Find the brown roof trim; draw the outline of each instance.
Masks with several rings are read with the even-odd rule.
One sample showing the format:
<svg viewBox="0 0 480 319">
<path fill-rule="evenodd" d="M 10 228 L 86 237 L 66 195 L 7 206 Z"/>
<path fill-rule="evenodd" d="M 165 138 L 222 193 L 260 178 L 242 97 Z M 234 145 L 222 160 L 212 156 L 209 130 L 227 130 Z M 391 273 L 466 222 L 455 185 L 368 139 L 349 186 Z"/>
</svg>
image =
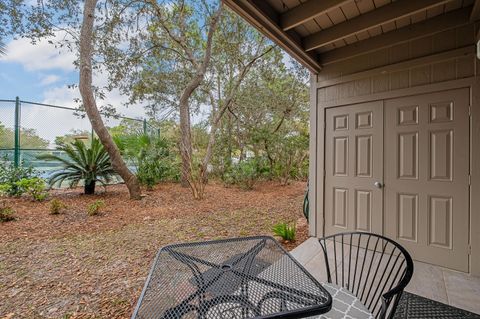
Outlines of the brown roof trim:
<svg viewBox="0 0 480 319">
<path fill-rule="evenodd" d="M 300 37 L 293 30 L 287 31 L 283 31 L 278 22 L 279 20 L 278 14 L 263 0 L 222 0 L 228 7 L 241 16 L 262 33 L 271 39 L 285 50 L 298 61 L 314 73 L 318 73 L 322 68 L 315 53 L 305 52 L 302 46 Z"/>
</svg>

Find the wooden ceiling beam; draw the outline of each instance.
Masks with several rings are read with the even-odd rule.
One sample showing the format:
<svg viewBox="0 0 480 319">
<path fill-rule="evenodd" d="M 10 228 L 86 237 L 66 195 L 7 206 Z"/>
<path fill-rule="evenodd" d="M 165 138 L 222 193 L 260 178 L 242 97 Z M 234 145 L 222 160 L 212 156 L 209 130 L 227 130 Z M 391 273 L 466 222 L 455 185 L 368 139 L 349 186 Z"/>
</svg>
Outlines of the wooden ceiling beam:
<svg viewBox="0 0 480 319">
<path fill-rule="evenodd" d="M 415 13 L 447 2 L 451 0 L 399 0 L 374 10 L 332 27 L 315 33 L 304 38 L 303 46 L 306 51 L 311 51 L 318 48 L 355 34 L 383 24 Z"/>
<path fill-rule="evenodd" d="M 420 38 L 468 24 L 471 10 L 471 7 L 466 7 L 414 24 L 384 34 L 351 44 L 341 48 L 326 52 L 321 55 L 321 61 L 322 65 L 326 65 L 334 63 L 381 49 L 393 46 L 397 44 Z"/>
<path fill-rule="evenodd" d="M 470 17 L 470 21 L 476 21 L 480 19 L 480 0 L 475 0 L 474 4 L 472 8 Z"/>
<path fill-rule="evenodd" d="M 336 8 L 349 1 L 349 0 L 310 0 L 305 2 L 282 14 L 280 18 L 280 23 L 283 30 L 286 31 L 296 27 L 304 23 L 321 15 L 329 10 Z"/>
</svg>

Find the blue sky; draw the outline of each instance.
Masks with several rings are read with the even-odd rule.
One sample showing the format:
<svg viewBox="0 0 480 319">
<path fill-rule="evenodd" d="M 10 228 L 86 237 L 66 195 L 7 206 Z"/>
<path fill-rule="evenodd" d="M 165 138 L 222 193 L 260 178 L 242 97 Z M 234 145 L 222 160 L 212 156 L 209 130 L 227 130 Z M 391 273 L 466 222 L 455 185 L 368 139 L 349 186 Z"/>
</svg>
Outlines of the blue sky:
<svg viewBox="0 0 480 319">
<path fill-rule="evenodd" d="M 37 45 L 33 45 L 27 39 L 10 40 L 7 45 L 7 55 L 0 58 L 0 99 L 13 99 L 17 96 L 24 100 L 32 100 L 38 102 L 43 101 L 48 95 L 48 91 L 78 81 L 78 74 L 73 65 L 73 55 L 69 53 L 60 53 L 51 45 L 43 41 Z"/>
<path fill-rule="evenodd" d="M 78 73 L 73 64 L 75 57 L 74 53 L 57 49 L 46 40 L 40 41 L 34 46 L 28 39 L 7 40 L 7 55 L 0 57 L 0 99 L 14 100 L 17 95 L 22 100 L 71 107 L 79 106 L 73 100 L 79 97 L 78 89 L 70 89 L 67 85 L 78 84 Z M 23 123 L 25 127 L 36 129 L 39 135 L 52 141 L 56 136 L 65 134 L 74 129 L 89 129 L 88 120 L 82 120 L 75 117 L 68 111 L 60 111 L 56 109 L 28 106 L 24 105 L 22 109 Z M 108 92 L 105 103 L 114 105 L 121 114 L 132 117 L 139 118 L 144 116 L 144 109 L 139 105 L 126 107 L 122 104 L 128 99 L 117 91 Z M 0 121 L 11 126 L 12 106 L 0 104 Z M 94 76 L 94 84 L 105 85 L 107 80 L 104 74 Z M 108 125 L 115 125 L 116 121 L 110 120 Z"/>
</svg>

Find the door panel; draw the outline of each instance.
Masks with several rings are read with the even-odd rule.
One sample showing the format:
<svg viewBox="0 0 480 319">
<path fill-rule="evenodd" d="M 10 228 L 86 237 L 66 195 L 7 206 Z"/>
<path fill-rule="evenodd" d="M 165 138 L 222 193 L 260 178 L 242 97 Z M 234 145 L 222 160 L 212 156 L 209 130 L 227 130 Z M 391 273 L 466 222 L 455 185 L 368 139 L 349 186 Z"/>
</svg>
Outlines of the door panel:
<svg viewBox="0 0 480 319">
<path fill-rule="evenodd" d="M 382 233 L 382 209 L 383 201 L 381 188 L 375 188 L 374 183 L 383 181 L 383 102 L 373 102 L 349 106 L 327 109 L 326 114 L 325 173 L 325 231 L 326 235 L 348 230 L 355 230 Z"/>
<path fill-rule="evenodd" d="M 463 271 L 468 271 L 468 205 L 469 199 L 468 178 L 469 156 L 469 122 L 468 118 L 469 92 L 468 88 L 437 93 L 394 99 L 385 101 L 385 227 L 386 235 L 398 241 L 407 248 L 415 259 Z"/>
</svg>

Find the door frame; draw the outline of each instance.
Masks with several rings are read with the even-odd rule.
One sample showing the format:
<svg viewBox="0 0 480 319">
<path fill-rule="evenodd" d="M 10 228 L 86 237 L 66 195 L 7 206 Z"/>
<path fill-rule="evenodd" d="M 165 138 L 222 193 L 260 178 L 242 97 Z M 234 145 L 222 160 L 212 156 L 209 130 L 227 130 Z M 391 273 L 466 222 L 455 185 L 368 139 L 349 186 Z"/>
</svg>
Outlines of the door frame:
<svg viewBox="0 0 480 319">
<path fill-rule="evenodd" d="M 310 190 L 315 200 L 310 207 L 310 216 L 316 216 L 310 219 L 315 225 L 310 228 L 311 234 L 317 237 L 323 237 L 325 233 L 324 195 L 325 173 L 325 113 L 327 108 L 337 107 L 368 102 L 432 93 L 447 90 L 465 88 L 470 89 L 470 162 L 469 168 L 471 180 L 469 198 L 469 243 L 470 247 L 469 264 L 469 273 L 476 276 L 480 276 L 480 196 L 472 196 L 472 194 L 480 194 L 480 79 L 474 77 L 426 85 L 380 93 L 371 94 L 363 96 L 340 99 L 332 102 L 320 103 L 317 95 L 319 88 L 314 76 L 312 76 L 311 87 L 311 133 L 310 156 L 311 160 L 310 175 L 316 177 L 310 180 Z"/>
</svg>

